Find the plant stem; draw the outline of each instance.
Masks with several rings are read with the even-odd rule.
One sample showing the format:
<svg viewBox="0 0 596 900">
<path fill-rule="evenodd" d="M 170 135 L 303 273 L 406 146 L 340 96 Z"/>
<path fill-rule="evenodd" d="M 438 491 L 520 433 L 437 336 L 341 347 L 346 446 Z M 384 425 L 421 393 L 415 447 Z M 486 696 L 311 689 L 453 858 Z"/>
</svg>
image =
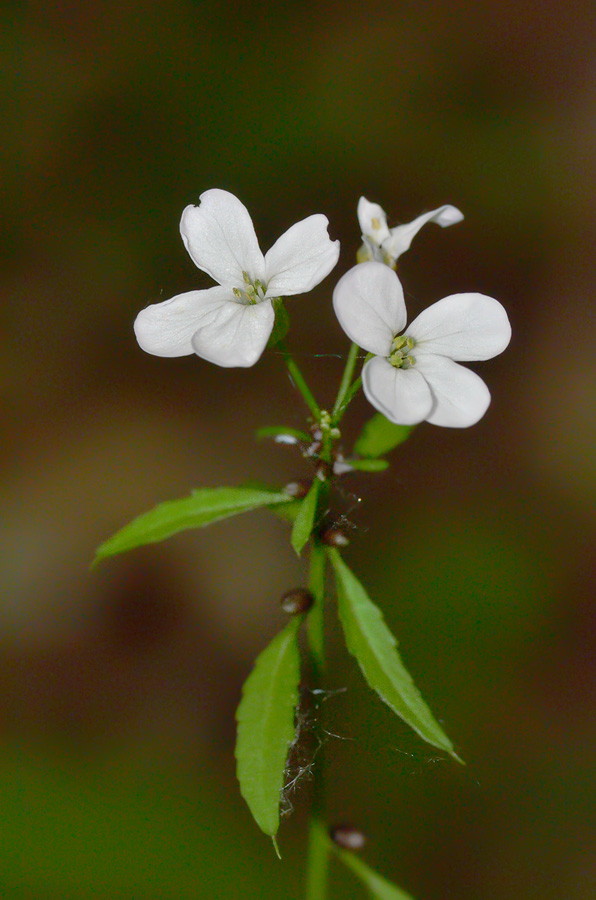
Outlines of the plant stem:
<svg viewBox="0 0 596 900">
<path fill-rule="evenodd" d="M 325 779 L 323 749 L 321 745 L 313 769 L 313 791 L 306 879 L 306 900 L 326 900 L 329 862 L 329 842 L 327 836 L 327 828 L 324 822 Z M 309 587 L 316 601 L 308 616 L 307 625 L 308 643 L 312 665 L 314 688 L 321 689 L 324 670 L 324 617 L 323 613 L 325 589 L 326 554 L 323 546 L 313 536 L 311 543 Z"/>
<path fill-rule="evenodd" d="M 361 376 L 358 376 L 351 385 L 346 393 L 342 403 L 338 409 L 334 419 L 334 424 L 339 423 L 349 404 L 361 386 L 362 382 Z"/>
<path fill-rule="evenodd" d="M 309 841 L 306 900 L 326 900 L 327 892 L 327 880 L 329 864 L 329 843 L 326 826 L 320 818 L 313 814 L 309 829 Z"/>
<path fill-rule="evenodd" d="M 295 361 L 291 355 L 287 347 L 283 341 L 279 341 L 277 347 L 283 356 L 291 378 L 303 397 L 311 412 L 317 421 L 320 420 L 321 410 L 315 398 L 307 384 Z"/>
<path fill-rule="evenodd" d="M 306 879 L 306 900 L 326 900 L 330 854 L 330 844 L 324 817 L 325 793 L 324 746 L 320 746 L 313 770 L 313 791 Z M 321 688 L 325 665 L 324 648 L 324 609 L 326 552 L 314 534 L 311 538 L 310 568 L 308 585 L 315 601 L 307 620 L 308 645 L 311 658 L 314 686 L 317 690 Z M 359 350 L 358 345 L 352 342 L 331 416 L 332 424 L 337 424 L 361 383 L 360 376 L 352 383 Z M 320 409 L 285 346 L 280 342 L 279 346 L 292 377 L 314 415 L 320 422 Z M 320 453 L 320 459 L 331 466 L 333 439 L 327 430 Z M 330 484 L 326 480 L 320 487 L 318 499 L 318 514 L 326 507 Z"/>
<path fill-rule="evenodd" d="M 324 605 L 326 557 L 323 547 L 313 539 L 311 547 L 310 560 L 309 588 L 315 599 L 315 603 L 308 616 L 307 623 L 308 644 L 315 671 L 316 681 L 320 680 L 325 665 L 324 652 Z"/>
<path fill-rule="evenodd" d="M 332 413 L 332 420 L 335 421 L 347 395 L 353 375 L 358 355 L 359 348 L 357 344 L 352 342 L 348 355 L 344 371 Z"/>
</svg>

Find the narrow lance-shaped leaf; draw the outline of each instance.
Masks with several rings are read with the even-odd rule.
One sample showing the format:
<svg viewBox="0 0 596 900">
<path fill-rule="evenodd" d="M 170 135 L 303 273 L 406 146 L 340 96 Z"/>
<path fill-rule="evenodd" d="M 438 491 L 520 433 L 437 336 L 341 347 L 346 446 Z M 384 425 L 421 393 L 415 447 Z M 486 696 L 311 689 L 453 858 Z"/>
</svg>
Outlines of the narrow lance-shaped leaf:
<svg viewBox="0 0 596 900">
<path fill-rule="evenodd" d="M 351 459 L 349 462 L 353 469 L 361 471 L 374 472 L 379 472 L 384 471 L 389 467 L 389 463 L 387 460 L 378 458 L 366 458 L 362 459 Z"/>
<path fill-rule="evenodd" d="M 94 564 L 106 557 L 115 555 L 149 543 L 159 542 L 181 531 L 205 526 L 219 520 L 260 507 L 289 503 L 293 500 L 287 493 L 270 491 L 248 487 L 222 487 L 200 489 L 192 492 L 190 497 L 164 502 L 136 518 L 111 537 L 97 549 Z"/>
<path fill-rule="evenodd" d="M 376 900 L 413 900 L 412 896 L 396 886 L 373 870 L 354 854 L 344 851 L 336 850 L 337 854 L 343 863 L 359 878 L 369 891 L 372 897 Z"/>
<path fill-rule="evenodd" d="M 300 664 L 297 634 L 301 616 L 293 618 L 258 657 L 254 668 L 244 685 L 242 698 L 236 714 L 238 725 L 236 750 L 237 772 L 241 792 L 255 820 L 264 833 L 274 837 L 279 827 L 279 808 L 288 751 L 295 736 L 295 711 L 298 700 L 298 687 L 300 675 Z"/>
<path fill-rule="evenodd" d="M 312 437 L 307 433 L 301 430 L 290 427 L 282 426 L 265 426 L 258 429 L 255 434 L 256 439 L 259 440 L 270 438 L 279 443 L 308 443 L 312 442 Z"/>
<path fill-rule="evenodd" d="M 384 621 L 381 611 L 370 599 L 362 585 L 344 562 L 336 549 L 329 548 L 328 553 L 335 571 L 337 585 L 339 613 L 349 652 L 355 656 L 366 680 L 388 706 L 425 740 L 432 745 L 446 751 L 460 762 L 451 742 L 435 719 L 412 680 L 397 651 L 397 642 Z"/>
<path fill-rule="evenodd" d="M 302 550 L 309 539 L 314 526 L 317 509 L 317 503 L 321 482 L 315 477 L 307 495 L 301 502 L 300 508 L 294 522 L 291 537 L 291 543 L 299 557 Z"/>
<path fill-rule="evenodd" d="M 354 452 L 364 457 L 370 457 L 374 458 L 382 456 L 406 440 L 413 430 L 414 426 L 399 425 L 389 421 L 382 413 L 378 412 L 366 423 L 354 446 Z"/>
</svg>

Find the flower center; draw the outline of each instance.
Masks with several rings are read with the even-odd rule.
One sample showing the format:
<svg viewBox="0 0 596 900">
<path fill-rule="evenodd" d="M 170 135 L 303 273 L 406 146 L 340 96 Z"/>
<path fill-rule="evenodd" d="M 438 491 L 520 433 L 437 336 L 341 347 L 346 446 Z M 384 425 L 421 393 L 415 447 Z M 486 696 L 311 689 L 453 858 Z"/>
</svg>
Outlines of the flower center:
<svg viewBox="0 0 596 900">
<path fill-rule="evenodd" d="M 233 290 L 234 295 L 239 302 L 245 305 L 253 305 L 264 301 L 266 293 L 266 286 L 258 279 L 253 282 L 247 272 L 244 270 L 242 274 L 245 285 L 244 290 L 234 287 Z"/>
<path fill-rule="evenodd" d="M 393 340 L 391 347 L 391 352 L 388 359 L 393 367 L 407 369 L 415 365 L 415 358 L 411 355 L 409 351 L 414 348 L 416 344 L 415 340 L 404 335 L 396 335 Z"/>
</svg>

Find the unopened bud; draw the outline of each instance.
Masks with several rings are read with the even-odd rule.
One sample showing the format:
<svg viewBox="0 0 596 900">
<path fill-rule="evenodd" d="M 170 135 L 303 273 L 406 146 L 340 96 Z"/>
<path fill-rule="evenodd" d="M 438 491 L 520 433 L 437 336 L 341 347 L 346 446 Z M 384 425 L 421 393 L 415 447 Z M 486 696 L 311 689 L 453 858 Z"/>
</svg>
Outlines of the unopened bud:
<svg viewBox="0 0 596 900">
<path fill-rule="evenodd" d="M 305 613 L 311 608 L 314 603 L 314 598 L 311 592 L 305 588 L 296 588 L 286 592 L 281 599 L 281 606 L 284 612 L 290 615 L 297 615 Z"/>
<path fill-rule="evenodd" d="M 350 542 L 345 532 L 335 525 L 326 529 L 321 533 L 320 538 L 323 544 L 334 547 L 346 547 Z"/>
<path fill-rule="evenodd" d="M 290 482 L 282 489 L 289 495 L 297 499 L 303 499 L 309 492 L 311 484 L 308 480 L 300 480 L 298 481 Z"/>
<path fill-rule="evenodd" d="M 330 828 L 329 834 L 331 839 L 339 846 L 345 849 L 352 851 L 360 850 L 366 843 L 367 839 L 365 834 L 358 829 L 350 825 L 344 824 Z"/>
</svg>

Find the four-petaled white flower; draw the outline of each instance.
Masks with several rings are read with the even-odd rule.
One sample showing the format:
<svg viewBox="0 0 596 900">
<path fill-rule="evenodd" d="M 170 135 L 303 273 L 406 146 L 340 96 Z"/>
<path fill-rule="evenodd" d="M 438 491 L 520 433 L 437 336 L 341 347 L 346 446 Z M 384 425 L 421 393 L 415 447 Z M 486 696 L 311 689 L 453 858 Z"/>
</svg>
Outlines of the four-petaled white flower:
<svg viewBox="0 0 596 900">
<path fill-rule="evenodd" d="M 201 194 L 199 206 L 187 206 L 183 212 L 180 227 L 183 241 L 194 263 L 218 282 L 219 286 L 183 293 L 161 303 L 149 306 L 140 312 L 134 324 L 135 334 L 142 349 L 157 356 L 174 357 L 193 353 L 222 367 L 251 367 L 260 357 L 272 332 L 275 316 L 273 301 L 278 298 L 307 292 L 323 280 L 336 264 L 339 256 L 339 241 L 332 242 L 327 232 L 328 220 L 324 215 L 312 215 L 289 228 L 265 255 L 261 253 L 250 216 L 244 205 L 232 194 L 224 190 L 214 189 Z"/>
<path fill-rule="evenodd" d="M 363 243 L 358 253 L 358 262 L 371 261 L 378 261 L 395 268 L 397 259 L 408 250 L 414 237 L 427 222 L 434 222 L 443 228 L 462 221 L 465 216 L 453 205 L 445 205 L 420 216 L 411 222 L 388 229 L 386 214 L 379 204 L 371 203 L 362 196 L 358 204 L 357 213 L 362 235 Z"/>
<path fill-rule="evenodd" d="M 395 424 L 412 425 L 425 420 L 433 424 L 451 427 L 465 427 L 475 424 L 484 414 L 490 402 L 490 392 L 480 377 L 454 360 L 473 361 L 489 359 L 502 352 L 510 342 L 511 330 L 506 311 L 497 300 L 478 293 L 452 294 L 427 308 L 405 329 L 407 318 L 402 286 L 395 272 L 381 263 L 372 261 L 360 264 L 348 271 L 338 282 L 333 295 L 334 309 L 342 327 L 352 341 L 374 355 L 365 363 L 362 373 L 363 390 L 370 403 Z"/>
</svg>

